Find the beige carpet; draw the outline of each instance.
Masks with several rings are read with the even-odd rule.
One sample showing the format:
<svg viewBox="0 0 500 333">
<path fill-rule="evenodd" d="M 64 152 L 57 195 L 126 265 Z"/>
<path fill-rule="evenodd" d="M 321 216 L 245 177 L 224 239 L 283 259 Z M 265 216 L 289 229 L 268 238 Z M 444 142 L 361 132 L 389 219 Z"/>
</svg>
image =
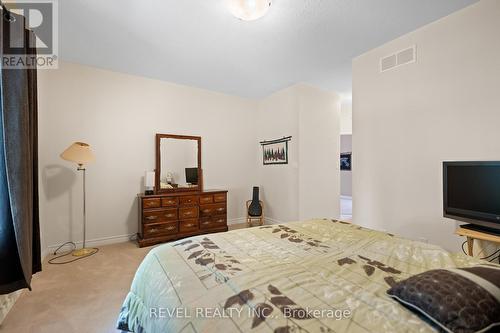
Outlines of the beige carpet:
<svg viewBox="0 0 500 333">
<path fill-rule="evenodd" d="M 0 326 L 0 333 L 65 333 L 82 332 L 95 333 L 116 332 L 115 323 L 122 303 L 128 291 L 137 267 L 152 247 L 139 249 L 135 243 L 130 242 L 101 247 L 99 252 L 94 256 L 65 265 L 51 265 L 45 264 L 42 271 L 34 276 L 32 285 L 33 291 L 24 291 Z M 244 227 L 244 225 L 234 225 L 231 229 Z"/>
</svg>

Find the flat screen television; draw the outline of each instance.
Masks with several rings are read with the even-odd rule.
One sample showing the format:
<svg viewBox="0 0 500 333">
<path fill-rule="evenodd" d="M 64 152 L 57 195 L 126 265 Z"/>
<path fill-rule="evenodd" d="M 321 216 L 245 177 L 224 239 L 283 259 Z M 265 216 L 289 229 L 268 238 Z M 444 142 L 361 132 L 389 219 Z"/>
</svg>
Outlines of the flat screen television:
<svg viewBox="0 0 500 333">
<path fill-rule="evenodd" d="M 186 182 L 193 185 L 197 185 L 198 183 L 198 168 L 185 168 L 185 172 Z"/>
<path fill-rule="evenodd" d="M 485 228 L 494 229 L 493 232 L 500 232 L 500 161 L 489 161 L 487 162 L 443 162 L 443 169 L 444 216 L 453 219 L 465 222 Z"/>
</svg>

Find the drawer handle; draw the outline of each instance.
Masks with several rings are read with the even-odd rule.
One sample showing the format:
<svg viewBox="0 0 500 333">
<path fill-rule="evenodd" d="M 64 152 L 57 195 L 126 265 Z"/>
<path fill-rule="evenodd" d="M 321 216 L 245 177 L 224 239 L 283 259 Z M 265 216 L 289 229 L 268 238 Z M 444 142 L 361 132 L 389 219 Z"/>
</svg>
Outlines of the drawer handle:
<svg viewBox="0 0 500 333">
<path fill-rule="evenodd" d="M 171 214 L 167 214 L 163 215 L 167 218 L 170 218 L 175 216 L 175 214 L 169 213 Z"/>
<path fill-rule="evenodd" d="M 202 223 L 203 225 L 207 225 L 211 223 L 208 221 Z"/>
<path fill-rule="evenodd" d="M 175 204 L 175 201 L 171 200 L 170 201 L 166 201 L 166 204 L 170 205 Z"/>
<path fill-rule="evenodd" d="M 158 218 L 158 216 L 148 216 L 144 218 L 147 220 L 154 220 Z"/>
<path fill-rule="evenodd" d="M 220 219 L 215 221 L 217 223 L 223 223 L 224 221 L 224 219 Z"/>
<path fill-rule="evenodd" d="M 195 226 L 195 224 L 186 224 L 185 227 L 191 227 Z"/>
<path fill-rule="evenodd" d="M 191 215 L 194 213 L 191 211 L 187 211 L 189 212 L 184 212 L 184 215 L 187 216 Z"/>
<path fill-rule="evenodd" d="M 219 208 L 216 210 L 220 212 L 226 210 L 223 208 Z"/>
<path fill-rule="evenodd" d="M 171 227 L 163 228 L 153 228 L 149 229 L 149 233 L 153 233 L 163 230 L 171 231 L 176 229 L 176 227 L 174 226 L 169 226 Z"/>
<path fill-rule="evenodd" d="M 146 202 L 145 205 L 147 207 L 155 206 L 157 204 L 153 202 Z"/>
<path fill-rule="evenodd" d="M 203 213 L 209 213 L 212 211 L 209 209 L 205 209 L 204 208 Z"/>
</svg>

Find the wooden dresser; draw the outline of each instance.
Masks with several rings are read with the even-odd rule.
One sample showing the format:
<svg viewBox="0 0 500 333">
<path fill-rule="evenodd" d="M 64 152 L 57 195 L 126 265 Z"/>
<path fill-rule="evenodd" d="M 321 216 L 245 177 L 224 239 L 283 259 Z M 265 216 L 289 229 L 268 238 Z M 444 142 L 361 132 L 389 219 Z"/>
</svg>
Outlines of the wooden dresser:
<svg viewBox="0 0 500 333">
<path fill-rule="evenodd" d="M 148 246 L 164 242 L 201 234 L 225 231 L 228 231 L 227 222 L 227 191 L 223 190 L 207 190 L 205 191 L 197 192 L 189 191 L 150 195 L 138 194 L 139 206 L 139 224 L 138 243 L 140 247 Z"/>
</svg>

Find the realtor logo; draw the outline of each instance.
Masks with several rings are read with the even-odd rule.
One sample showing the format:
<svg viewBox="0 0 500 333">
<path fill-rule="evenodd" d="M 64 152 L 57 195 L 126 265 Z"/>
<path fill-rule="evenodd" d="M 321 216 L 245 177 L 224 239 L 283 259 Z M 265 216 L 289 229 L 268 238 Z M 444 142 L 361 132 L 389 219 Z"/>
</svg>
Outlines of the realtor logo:
<svg viewBox="0 0 500 333">
<path fill-rule="evenodd" d="M 3 21 L 1 27 L 2 38 L 3 40 L 1 53 L 2 57 L 2 67 L 12 69 L 32 68 L 47 69 L 54 69 L 58 67 L 58 42 L 57 1 L 53 0 L 34 1 L 20 0 L 13 2 L 6 2 L 9 12 L 3 11 Z"/>
</svg>

